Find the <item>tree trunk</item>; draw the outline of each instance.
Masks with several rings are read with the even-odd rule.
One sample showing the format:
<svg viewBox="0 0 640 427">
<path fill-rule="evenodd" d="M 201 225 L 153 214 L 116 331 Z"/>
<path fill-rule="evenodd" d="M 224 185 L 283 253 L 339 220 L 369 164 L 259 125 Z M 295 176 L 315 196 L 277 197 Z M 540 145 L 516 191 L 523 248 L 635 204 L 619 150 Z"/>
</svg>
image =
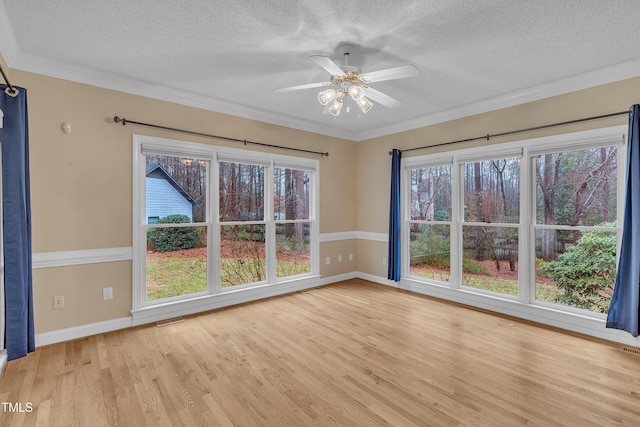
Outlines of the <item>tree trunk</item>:
<svg viewBox="0 0 640 427">
<path fill-rule="evenodd" d="M 609 174 L 605 173 L 602 179 L 602 185 L 601 200 L 600 205 L 602 210 L 604 222 L 612 222 L 612 215 L 610 202 L 609 197 L 610 189 Z M 602 164 L 606 164 L 608 156 L 607 149 L 604 147 L 600 149 L 600 159 Z"/>
<path fill-rule="evenodd" d="M 483 193 L 481 171 L 481 166 L 480 162 L 474 162 L 474 182 L 475 202 L 475 206 L 477 218 L 478 221 L 482 222 L 484 221 L 483 210 Z M 475 259 L 478 261 L 484 261 L 485 257 L 485 234 L 482 227 L 476 227 L 476 238 Z"/>
<path fill-rule="evenodd" d="M 541 190 L 543 198 L 543 224 L 554 224 L 556 220 L 555 215 L 555 189 L 559 179 L 560 162 L 562 154 L 558 153 L 554 163 L 553 154 L 545 154 L 541 166 L 539 161 L 536 168 L 536 172 L 538 179 L 538 184 Z M 545 261 L 549 261 L 557 259 L 557 239 L 555 230 L 544 229 L 542 232 L 542 257 Z"/>
<path fill-rule="evenodd" d="M 290 220 L 296 217 L 295 188 L 295 184 L 294 175 L 292 170 L 287 168 L 285 171 L 285 216 L 286 220 Z M 295 224 L 287 223 L 285 227 L 285 235 L 287 239 L 293 237 L 295 230 Z"/>
<path fill-rule="evenodd" d="M 508 210 L 507 206 L 506 193 L 504 183 L 504 172 L 507 163 L 505 159 L 504 162 L 501 166 L 498 161 L 492 161 L 492 165 L 497 173 L 498 184 L 501 195 L 503 212 L 504 218 L 503 222 L 505 222 L 508 216 Z M 505 239 L 510 270 L 512 272 L 516 272 L 515 259 L 515 253 L 511 250 L 512 243 L 511 238 L 507 237 Z M 496 255 L 497 270 L 500 270 L 499 262 Z"/>
</svg>

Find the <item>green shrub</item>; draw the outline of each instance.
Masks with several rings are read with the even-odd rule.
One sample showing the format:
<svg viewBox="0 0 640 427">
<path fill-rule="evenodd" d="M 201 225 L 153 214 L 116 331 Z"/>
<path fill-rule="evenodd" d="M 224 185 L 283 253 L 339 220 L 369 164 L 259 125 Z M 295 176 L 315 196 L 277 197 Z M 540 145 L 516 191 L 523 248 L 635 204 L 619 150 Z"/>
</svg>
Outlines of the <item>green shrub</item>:
<svg viewBox="0 0 640 427">
<path fill-rule="evenodd" d="M 197 227 L 169 227 L 167 228 L 154 228 L 148 231 L 147 236 L 148 243 L 152 244 L 156 252 L 170 252 L 182 249 L 189 249 L 199 247 L 201 238 L 200 233 Z M 191 222 L 188 216 L 177 214 L 162 217 L 157 224 L 182 224 Z"/>
<path fill-rule="evenodd" d="M 613 287 L 616 275 L 616 238 L 613 233 L 598 231 L 585 231 L 575 245 L 559 256 L 557 261 L 548 262 L 542 265 L 540 272 L 544 275 L 553 279 L 558 288 L 564 290 L 563 294 L 555 295 L 556 302 L 586 309 L 602 312 L 607 312 L 610 299 L 608 291 Z M 609 227 L 611 224 L 602 224 Z"/>
<path fill-rule="evenodd" d="M 450 261 L 450 248 L 448 232 L 448 228 L 437 225 L 431 226 L 421 226 L 420 231 L 410 243 L 410 251 L 412 259 L 412 264 L 429 266 L 436 268 L 448 268 Z"/>
<path fill-rule="evenodd" d="M 433 225 L 421 227 L 420 231 L 410 243 L 411 264 L 441 269 L 450 269 L 450 247 L 449 230 L 447 226 Z M 490 275 L 490 272 L 480 264 L 465 256 L 463 260 L 463 271 L 469 274 Z"/>
<path fill-rule="evenodd" d="M 463 259 L 463 272 L 468 274 L 485 275 L 490 275 L 491 273 L 489 270 L 469 257 L 465 256 Z"/>
</svg>

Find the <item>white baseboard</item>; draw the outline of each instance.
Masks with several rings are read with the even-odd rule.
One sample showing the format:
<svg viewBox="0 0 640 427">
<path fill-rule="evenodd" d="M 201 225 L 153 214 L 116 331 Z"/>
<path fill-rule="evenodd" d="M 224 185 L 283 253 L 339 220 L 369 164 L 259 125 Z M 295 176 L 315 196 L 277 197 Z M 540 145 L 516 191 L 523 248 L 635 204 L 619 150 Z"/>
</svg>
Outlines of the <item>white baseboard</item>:
<svg viewBox="0 0 640 427">
<path fill-rule="evenodd" d="M 8 356 L 6 350 L 0 350 L 0 376 L 2 373 L 3 369 L 6 364 L 8 360 Z"/>
<path fill-rule="evenodd" d="M 318 285 L 326 285 L 352 279 L 357 278 L 357 273 L 355 272 L 351 272 L 345 274 L 323 278 L 319 279 Z"/>
<path fill-rule="evenodd" d="M 128 328 L 133 326 L 133 321 L 132 317 L 124 317 L 100 322 L 73 327 L 44 333 L 36 334 L 35 339 L 37 347 L 62 342 L 94 335 L 107 332 Z"/>
<path fill-rule="evenodd" d="M 392 280 L 386 279 L 382 277 L 369 274 L 360 272 L 356 272 L 354 277 L 361 279 L 380 284 L 392 287 L 399 288 L 399 283 Z"/>
</svg>

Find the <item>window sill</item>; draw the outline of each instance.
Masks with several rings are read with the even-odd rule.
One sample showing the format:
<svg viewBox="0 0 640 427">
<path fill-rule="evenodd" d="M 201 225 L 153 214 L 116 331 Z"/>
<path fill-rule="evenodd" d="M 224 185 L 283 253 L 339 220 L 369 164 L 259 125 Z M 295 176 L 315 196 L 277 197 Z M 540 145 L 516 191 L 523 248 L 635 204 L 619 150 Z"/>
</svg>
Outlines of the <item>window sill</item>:
<svg viewBox="0 0 640 427">
<path fill-rule="evenodd" d="M 186 315 L 193 314 L 252 301 L 315 287 L 320 284 L 320 275 L 314 275 L 281 282 L 237 289 L 228 290 L 215 294 L 195 297 L 190 299 L 185 299 L 138 308 L 131 311 L 134 326 Z"/>
</svg>

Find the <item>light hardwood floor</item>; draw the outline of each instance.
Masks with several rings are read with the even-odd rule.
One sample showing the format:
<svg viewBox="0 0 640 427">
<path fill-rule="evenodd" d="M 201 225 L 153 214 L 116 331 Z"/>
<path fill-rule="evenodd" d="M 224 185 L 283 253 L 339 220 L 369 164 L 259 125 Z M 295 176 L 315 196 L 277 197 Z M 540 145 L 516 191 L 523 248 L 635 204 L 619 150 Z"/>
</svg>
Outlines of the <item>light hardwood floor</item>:
<svg viewBox="0 0 640 427">
<path fill-rule="evenodd" d="M 579 426 L 640 425 L 640 356 L 621 351 L 619 346 L 597 341 L 358 280 L 346 282 L 185 318 L 184 322 L 161 327 L 148 325 L 40 348 L 35 353 L 7 365 L 0 379 L 0 402 L 31 402 L 34 411 L 19 413 L 0 412 L 0 426 L 42 425 L 111 426 L 178 425 L 295 426 L 330 425 L 353 426 L 463 426 Z"/>
</svg>

